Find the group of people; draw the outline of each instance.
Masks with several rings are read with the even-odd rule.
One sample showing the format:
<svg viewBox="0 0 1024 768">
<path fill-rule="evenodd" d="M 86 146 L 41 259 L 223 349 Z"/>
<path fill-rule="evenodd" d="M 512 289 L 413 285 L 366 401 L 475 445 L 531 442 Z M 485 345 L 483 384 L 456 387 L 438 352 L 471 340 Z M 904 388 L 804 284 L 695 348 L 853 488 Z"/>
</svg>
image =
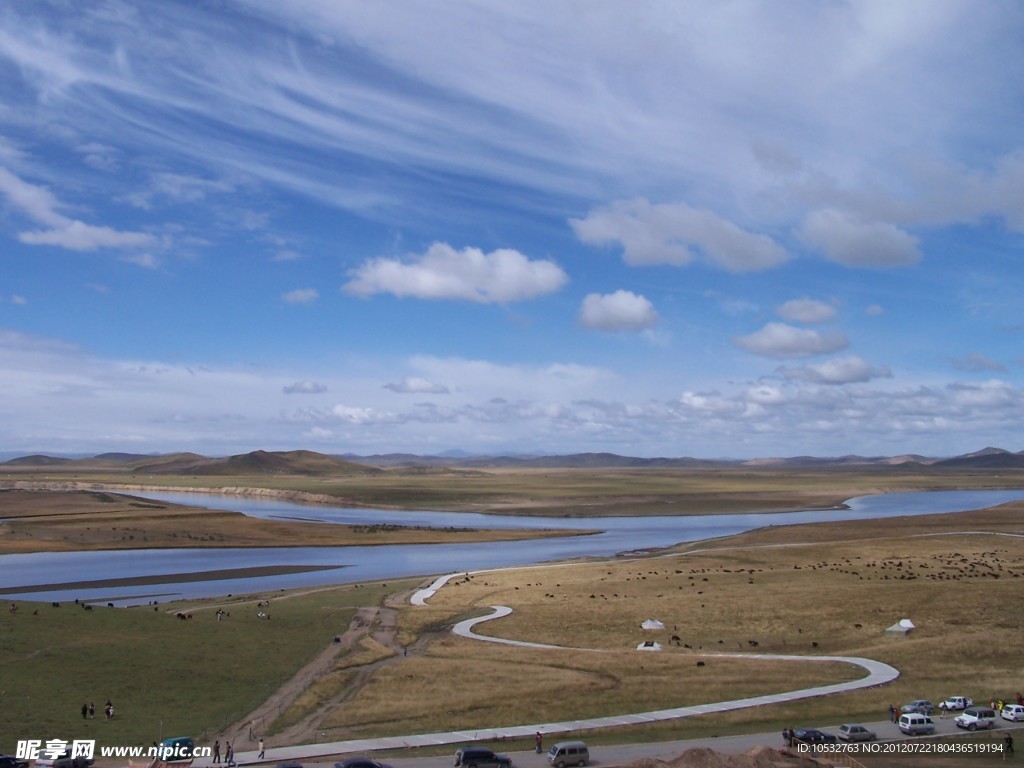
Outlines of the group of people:
<svg viewBox="0 0 1024 768">
<path fill-rule="evenodd" d="M 229 741 L 226 741 L 223 762 L 228 768 L 232 768 L 237 765 L 234 758 L 233 744 Z M 221 745 L 219 740 L 216 740 L 213 746 L 213 752 L 212 763 L 222 763 L 221 752 Z"/>
<path fill-rule="evenodd" d="M 82 704 L 81 711 L 82 719 L 94 719 L 96 708 L 94 703 L 90 701 L 90 702 Z M 108 699 L 104 708 L 105 716 L 107 720 L 112 720 L 114 717 L 114 707 L 111 701 Z"/>
</svg>

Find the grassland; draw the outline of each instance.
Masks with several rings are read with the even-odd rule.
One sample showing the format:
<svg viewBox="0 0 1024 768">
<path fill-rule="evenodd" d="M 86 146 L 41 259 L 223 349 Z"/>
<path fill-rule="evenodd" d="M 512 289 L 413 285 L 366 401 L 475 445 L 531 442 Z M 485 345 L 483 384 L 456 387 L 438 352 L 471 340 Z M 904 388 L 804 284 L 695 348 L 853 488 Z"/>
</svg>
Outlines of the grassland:
<svg viewBox="0 0 1024 768">
<path fill-rule="evenodd" d="M 46 551 L 77 551 L 103 549 L 142 549 L 176 547 L 195 548 L 218 547 L 359 546 L 394 544 L 418 544 L 512 540 L 558 535 L 557 531 L 505 531 L 458 528 L 441 529 L 387 525 L 338 525 L 258 519 L 235 512 L 189 507 L 119 494 L 95 491 L 34 491 L 13 489 L 0 492 L 0 554 Z"/>
<path fill-rule="evenodd" d="M 980 700 L 1010 696 L 1024 686 L 1019 670 L 1019 635 L 1024 622 L 1024 504 L 1012 504 L 993 510 L 889 520 L 775 527 L 726 539 L 680 546 L 659 556 L 481 573 L 442 589 L 427 608 L 404 606 L 398 613 L 396 642 L 413 650 L 406 658 L 369 641 L 339 655 L 306 694 L 287 698 L 261 725 L 273 735 L 310 721 L 319 737 L 331 739 L 537 722 L 665 708 L 829 682 L 862 674 L 841 665 L 715 659 L 715 652 L 770 652 L 867 656 L 890 663 L 903 673 L 894 685 L 817 700 L 585 735 L 593 742 L 679 738 L 883 718 L 888 704 L 964 693 Z M 380 604 L 395 585 L 273 596 L 273 623 L 255 620 L 254 600 L 234 602 L 231 622 L 216 622 L 211 601 L 175 605 L 170 614 L 140 609 L 94 610 L 23 603 L 17 614 L 0 613 L 1 734 L 57 732 L 70 738 L 102 732 L 104 743 L 150 743 L 155 728 L 213 737 L 255 709 L 349 624 L 357 607 Z M 875 491 L 959 487 L 1013 487 L 1021 478 L 856 472 L 567 472 L 550 470 L 461 476 L 449 491 L 439 475 L 405 478 L 390 500 L 459 499 L 463 507 L 518 512 L 566 508 L 570 512 L 704 512 L 828 505 L 849 496 Z M 450 636 L 450 624 L 495 604 L 510 605 L 515 613 L 480 629 L 486 633 L 589 650 L 557 651 L 500 647 Z M 382 500 L 387 494 L 376 478 L 276 478 L 276 489 L 319 493 L 346 486 L 345 497 Z M 100 707 L 109 695 L 118 707 L 117 722 L 81 721 L 78 707 L 92 697 Z M 883 628 L 907 616 L 919 626 L 908 638 L 885 637 Z M 660 655 L 631 651 L 643 639 L 658 639 L 666 648 Z M 661 635 L 642 632 L 638 625 L 653 616 L 669 628 Z M 192 622 L 173 618 L 177 609 L 193 613 Z M 37 514 L 40 536 L 50 514 Z M 252 486 L 253 477 L 230 480 Z"/>
<path fill-rule="evenodd" d="M 968 488 L 1018 488 L 1024 486 L 1024 471 L 1008 469 L 998 473 L 964 470 L 940 470 L 915 464 L 911 467 L 836 467 L 813 469 L 728 468 L 724 469 L 561 469 L 413 470 L 401 469 L 342 475 L 144 475 L 129 472 L 39 471 L 6 469 L 0 476 L 0 483 L 66 487 L 75 486 L 187 489 L 260 489 L 260 493 L 311 494 L 340 505 L 558 516 L 725 514 L 729 513 L 834 507 L 849 497 L 882 492 Z"/>
<path fill-rule="evenodd" d="M 273 595 L 122 609 L 97 607 L 87 611 L 73 603 L 53 605 L 18 601 L 18 612 L 0 611 L 0 678 L 3 682 L 0 706 L 0 752 L 13 753 L 15 738 L 97 738 L 100 744 L 149 744 L 162 735 L 207 735 L 219 732 L 260 705 L 309 659 L 331 645 L 333 636 L 346 630 L 359 606 L 381 604 L 385 595 L 403 584 L 340 587 L 291 596 Z M 81 704 L 94 700 L 98 713 L 93 720 L 81 718 Z M 115 706 L 115 720 L 106 722 L 102 708 L 109 697 Z M 191 619 L 178 619 L 178 610 L 191 614 Z M 216 615 L 218 606 L 228 614 L 219 621 Z M 271 620 L 257 618 L 259 610 L 270 614 Z"/>
<path fill-rule="evenodd" d="M 887 706 L 916 698 L 938 699 L 962 690 L 980 700 L 1009 697 L 1023 687 L 1017 651 L 1024 612 L 1019 596 L 1024 575 L 1024 504 L 994 510 L 902 520 L 808 526 L 810 544 L 778 547 L 779 531 L 773 529 L 724 540 L 698 551 L 656 558 L 484 573 L 442 589 L 428 608 L 403 610 L 399 625 L 410 637 L 497 603 L 514 607 L 513 615 L 487 625 L 487 634 L 581 648 L 627 649 L 652 636 L 638 627 L 646 617 L 664 621 L 662 671 L 647 681 L 639 698 L 626 694 L 637 670 L 598 677 L 578 653 L 519 650 L 472 650 L 453 638 L 431 647 L 430 661 L 446 671 L 445 680 L 490 680 L 499 669 L 498 687 L 509 677 L 521 681 L 500 708 L 502 722 L 535 722 L 544 717 L 557 719 L 681 705 L 698 696 L 710 701 L 749 695 L 773 684 L 769 673 L 781 665 L 744 662 L 742 674 L 729 674 L 739 662 L 707 659 L 714 673 L 701 679 L 693 661 L 715 651 L 753 653 L 748 641 L 758 642 L 757 652 L 867 656 L 900 668 L 902 677 L 892 685 L 814 701 L 770 707 L 616 733 L 613 738 L 670 738 L 782 727 L 786 725 L 884 719 Z M 374 688 L 350 701 L 333 719 L 354 731 L 362 718 L 381 727 L 396 719 L 415 729 L 417 723 L 404 703 L 386 706 L 399 686 L 408 692 L 413 673 L 395 665 L 381 672 Z M 494 706 L 463 684 L 462 707 L 451 710 L 465 728 L 465 713 Z M 909 637 L 886 637 L 883 629 L 902 618 L 910 618 L 919 626 Z M 552 696 L 549 673 L 559 691 L 603 690 L 603 696 Z M 792 688 L 815 674 L 813 665 L 799 671 L 786 670 Z M 452 657 L 459 659 L 459 675 L 443 666 Z M 815 671 L 825 680 L 836 673 L 825 665 Z M 632 654 L 633 667 L 651 662 Z M 507 672 L 517 658 L 521 676 Z M 680 637 L 679 647 L 667 642 L 673 633 Z M 804 527 L 789 532 L 794 539 Z"/>
</svg>

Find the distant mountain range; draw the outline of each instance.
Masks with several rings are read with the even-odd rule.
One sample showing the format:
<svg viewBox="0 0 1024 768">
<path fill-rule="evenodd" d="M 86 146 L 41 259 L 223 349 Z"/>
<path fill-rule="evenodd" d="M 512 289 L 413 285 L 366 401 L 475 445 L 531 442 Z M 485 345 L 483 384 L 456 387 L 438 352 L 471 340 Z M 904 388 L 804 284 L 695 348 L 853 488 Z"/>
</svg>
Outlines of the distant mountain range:
<svg viewBox="0 0 1024 768">
<path fill-rule="evenodd" d="M 437 456 L 398 453 L 361 456 L 351 454 L 331 455 L 304 450 L 278 452 L 261 450 L 225 457 L 208 457 L 193 453 L 150 455 L 123 453 L 106 453 L 89 457 L 68 458 L 37 454 L 13 458 L 0 464 L 7 471 L 108 471 L 155 475 L 202 475 L 206 476 L 283 475 L 331 476 L 375 473 L 391 468 L 434 470 L 445 468 L 479 469 L 496 468 L 718 468 L 741 467 L 769 469 L 776 468 L 826 468 L 889 467 L 909 470 L 922 467 L 988 470 L 1024 469 L 1024 453 L 989 447 L 976 452 L 948 458 L 932 458 L 919 455 L 814 457 L 806 456 L 736 460 L 715 460 L 691 458 L 640 458 L 607 453 L 583 453 L 555 456 L 472 456 L 458 452 Z"/>
</svg>

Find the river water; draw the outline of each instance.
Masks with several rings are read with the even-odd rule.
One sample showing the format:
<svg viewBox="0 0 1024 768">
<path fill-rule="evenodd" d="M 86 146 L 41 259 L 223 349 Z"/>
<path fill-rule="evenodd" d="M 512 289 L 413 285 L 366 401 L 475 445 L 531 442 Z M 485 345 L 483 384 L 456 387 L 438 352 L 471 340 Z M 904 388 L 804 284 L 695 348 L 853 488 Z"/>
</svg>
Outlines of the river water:
<svg viewBox="0 0 1024 768">
<path fill-rule="evenodd" d="M 235 511 L 266 518 L 369 525 L 380 524 L 442 527 L 600 531 L 593 534 L 513 542 L 345 547 L 162 549 L 21 554 L 0 556 L 0 588 L 4 588 L 3 598 L 54 601 L 78 600 L 126 605 L 281 589 L 393 579 L 588 557 L 606 557 L 729 535 L 772 525 L 895 517 L 963 511 L 1024 499 L 1024 490 L 892 493 L 848 499 L 844 509 L 723 515 L 574 518 L 545 518 L 456 513 L 326 507 L 247 497 L 178 493 L 132 494 L 182 504 Z M 195 576 L 224 569 L 253 569 L 267 566 L 314 567 L 320 570 L 226 579 Z M 140 577 L 159 583 L 113 587 L 88 582 Z"/>
</svg>

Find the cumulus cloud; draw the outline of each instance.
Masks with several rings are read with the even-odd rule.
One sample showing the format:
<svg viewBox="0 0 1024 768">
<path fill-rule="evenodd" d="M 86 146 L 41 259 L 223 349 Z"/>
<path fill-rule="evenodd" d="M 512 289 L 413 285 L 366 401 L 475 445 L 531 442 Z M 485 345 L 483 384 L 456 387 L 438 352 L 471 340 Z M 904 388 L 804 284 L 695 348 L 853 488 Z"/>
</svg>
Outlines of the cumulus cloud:
<svg viewBox="0 0 1024 768">
<path fill-rule="evenodd" d="M 795 369 L 781 369 L 781 373 L 788 379 L 824 384 L 835 385 L 854 383 L 862 383 L 879 378 L 892 378 L 892 371 L 887 366 L 873 366 L 861 357 L 855 354 L 829 360 L 819 364 L 811 364 Z"/>
<path fill-rule="evenodd" d="M 585 219 L 571 219 L 570 223 L 578 238 L 584 243 L 601 246 L 619 242 L 624 250 L 623 259 L 632 266 L 665 264 L 683 266 L 698 258 L 714 266 L 734 272 L 762 270 L 779 265 L 790 258 L 787 251 L 766 235 L 749 232 L 708 210 L 693 208 L 685 203 L 653 204 L 644 199 L 616 202 L 609 206 L 591 211 Z"/>
<path fill-rule="evenodd" d="M 832 261 L 851 267 L 891 267 L 904 266 L 916 263 L 921 257 L 917 239 L 898 227 L 882 221 L 866 221 L 848 212 L 829 208 L 813 211 L 806 217 L 800 230 L 800 236 L 809 245 L 821 251 Z"/>
<path fill-rule="evenodd" d="M 309 380 L 301 380 L 289 385 L 284 386 L 282 391 L 286 394 L 319 394 L 327 391 L 328 387 L 323 384 Z"/>
<path fill-rule="evenodd" d="M 385 384 L 384 388 L 397 393 L 431 394 L 447 394 L 451 391 L 445 386 L 421 377 L 405 377 L 401 381 Z"/>
<path fill-rule="evenodd" d="M 306 289 L 296 289 L 282 294 L 282 299 L 286 302 L 292 304 L 301 304 L 315 302 L 319 297 L 319 292 L 314 289 L 308 288 Z"/>
<path fill-rule="evenodd" d="M 556 263 L 545 260 L 531 260 L 513 249 L 501 249 L 488 253 L 476 248 L 455 249 L 446 243 L 436 242 L 424 254 L 415 256 L 406 262 L 384 258 L 372 259 L 351 272 L 353 279 L 342 287 L 345 291 L 354 295 L 366 297 L 379 293 L 390 293 L 399 297 L 409 296 L 424 299 L 457 299 L 483 303 L 502 303 L 524 300 L 556 291 L 568 281 L 568 276 Z"/>
<path fill-rule="evenodd" d="M 1005 366 L 983 354 L 977 353 L 972 353 L 963 358 L 951 360 L 951 364 L 955 369 L 967 372 L 981 372 L 985 371 L 996 372 L 1004 372 L 1007 370 Z"/>
<path fill-rule="evenodd" d="M 809 329 L 798 328 L 782 323 L 769 323 L 760 330 L 745 336 L 733 337 L 733 343 L 744 350 L 764 357 L 781 358 L 807 357 L 836 352 L 848 346 L 848 340 L 842 332 L 835 330 L 825 332 Z"/>
<path fill-rule="evenodd" d="M 587 328 L 605 331 L 640 331 L 651 327 L 657 323 L 658 315 L 650 301 L 643 296 L 624 290 L 619 290 L 611 294 L 600 294 L 592 293 L 586 296 L 582 303 L 579 315 L 580 323 Z"/>
<path fill-rule="evenodd" d="M 833 306 L 820 301 L 807 298 L 789 300 L 775 309 L 777 314 L 785 319 L 790 321 L 810 324 L 826 322 L 834 319 L 837 313 Z"/>
<path fill-rule="evenodd" d="M 158 242 L 154 236 L 142 232 L 120 231 L 104 226 L 94 226 L 65 216 L 57 211 L 62 205 L 47 188 L 26 182 L 0 166 L 0 191 L 12 206 L 37 223 L 44 225 L 47 229 L 26 231 L 19 234 L 18 238 L 21 242 L 32 245 L 49 245 L 77 251 L 88 251 L 103 248 L 132 248 L 153 246 Z"/>
</svg>

